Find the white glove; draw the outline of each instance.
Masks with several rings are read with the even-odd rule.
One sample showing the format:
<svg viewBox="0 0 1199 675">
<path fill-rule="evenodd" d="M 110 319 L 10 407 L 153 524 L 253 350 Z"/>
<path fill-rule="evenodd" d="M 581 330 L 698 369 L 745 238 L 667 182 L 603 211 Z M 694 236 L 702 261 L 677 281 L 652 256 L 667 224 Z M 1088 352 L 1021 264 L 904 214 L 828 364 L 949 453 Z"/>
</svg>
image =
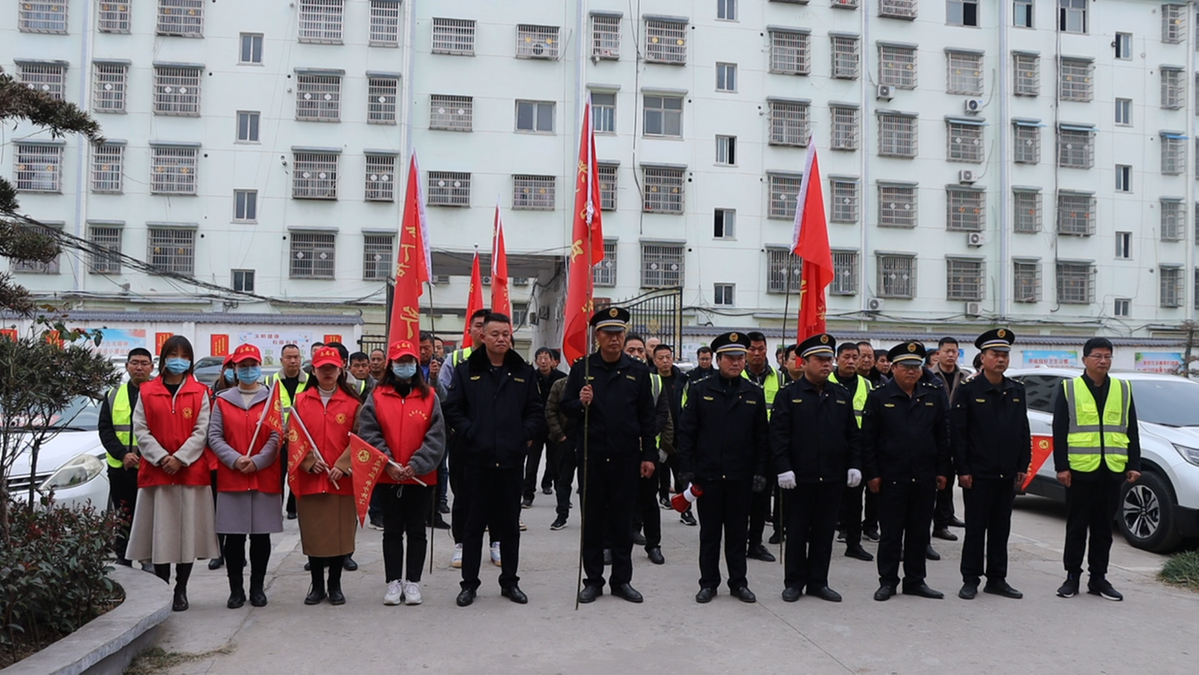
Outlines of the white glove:
<svg viewBox="0 0 1199 675">
<path fill-rule="evenodd" d="M 660 449 L 658 450 L 659 464 L 665 464 L 669 458 L 667 454 L 664 450 Z"/>
<path fill-rule="evenodd" d="M 777 478 L 779 487 L 783 489 L 793 489 L 797 486 L 796 477 L 793 471 L 788 471 L 777 475 Z"/>
<path fill-rule="evenodd" d="M 862 475 L 859 470 L 850 468 L 848 471 L 847 478 L 847 486 L 851 488 L 857 487 L 861 483 Z"/>
</svg>

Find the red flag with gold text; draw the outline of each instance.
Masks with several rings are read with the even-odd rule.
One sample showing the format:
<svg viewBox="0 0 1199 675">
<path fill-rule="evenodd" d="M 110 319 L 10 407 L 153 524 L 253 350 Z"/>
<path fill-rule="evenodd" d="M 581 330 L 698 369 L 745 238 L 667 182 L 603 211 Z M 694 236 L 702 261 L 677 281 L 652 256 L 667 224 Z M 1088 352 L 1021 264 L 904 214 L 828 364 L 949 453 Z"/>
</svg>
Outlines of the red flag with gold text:
<svg viewBox="0 0 1199 675">
<path fill-rule="evenodd" d="M 495 209 L 491 266 L 491 311 L 503 314 L 510 318 L 512 314 L 509 287 L 508 267 L 501 212 L 498 200 Z M 468 313 L 467 317 L 468 323 L 470 318 Z"/>
<path fill-rule="evenodd" d="M 562 351 L 567 363 L 571 364 L 589 352 L 588 337 L 589 320 L 593 310 L 593 266 L 604 260 L 604 246 L 602 229 L 600 181 L 597 172 L 591 103 L 589 98 L 584 110 L 580 139 L 580 146 L 576 177 L 572 235 L 569 256 L 568 284 L 564 312 L 564 333 Z"/>
<path fill-rule="evenodd" d="M 288 450 L 287 478 L 289 485 L 294 487 L 296 476 L 300 470 L 300 465 L 311 452 L 318 452 L 309 433 L 303 423 L 296 409 L 293 409 L 289 416 L 288 429 L 286 437 Z"/>
<path fill-rule="evenodd" d="M 351 476 L 357 514 L 360 527 L 365 523 L 373 489 L 379 480 L 389 462 L 388 457 L 355 434 L 351 433 L 349 446 L 351 462 Z"/>
<path fill-rule="evenodd" d="M 1032 435 L 1031 440 L 1032 445 L 1031 460 L 1024 482 L 1020 489 L 1026 489 L 1031 483 L 1033 478 L 1039 470 L 1053 453 L 1053 440 L 1051 435 Z"/>
<path fill-rule="evenodd" d="M 281 438 L 286 438 L 284 431 L 285 424 L 281 394 L 282 392 L 282 383 L 276 382 L 271 389 L 267 404 L 264 408 L 263 415 L 260 421 L 261 425 L 280 434 Z"/>
<path fill-rule="evenodd" d="M 483 300 L 479 253 L 476 249 L 474 256 L 470 281 L 466 314 L 466 322 L 460 347 L 464 348 L 473 346 L 470 329 L 470 320 L 474 313 L 484 307 Z"/>
<path fill-rule="evenodd" d="M 834 278 L 834 273 L 815 142 L 813 138 L 809 137 L 805 168 L 801 183 L 793 236 L 793 253 L 802 258 L 800 311 L 797 329 L 797 342 L 801 342 L 810 336 L 825 332 L 827 308 L 825 290 Z"/>
<path fill-rule="evenodd" d="M 421 191 L 418 162 L 415 151 L 411 158 L 405 195 L 405 204 L 401 222 L 394 291 L 388 331 L 388 345 L 403 339 L 418 342 L 420 315 L 419 299 L 423 291 L 423 284 L 430 279 L 431 261 L 424 201 Z"/>
</svg>

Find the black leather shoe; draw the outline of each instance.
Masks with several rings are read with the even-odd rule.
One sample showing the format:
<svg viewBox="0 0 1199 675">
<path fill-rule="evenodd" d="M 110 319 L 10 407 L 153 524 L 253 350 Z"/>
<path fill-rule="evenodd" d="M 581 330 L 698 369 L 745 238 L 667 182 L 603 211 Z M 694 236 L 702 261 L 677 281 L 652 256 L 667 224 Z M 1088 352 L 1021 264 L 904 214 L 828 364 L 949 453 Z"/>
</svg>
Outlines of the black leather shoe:
<svg viewBox="0 0 1199 675">
<path fill-rule="evenodd" d="M 522 500 L 521 506 L 524 509 L 532 508 L 531 507 L 533 500 L 533 496 L 525 496 Z"/>
<path fill-rule="evenodd" d="M 913 595 L 926 598 L 935 599 L 942 599 L 944 594 L 931 588 L 922 581 L 917 585 L 905 586 L 903 589 L 903 594 L 908 595 Z"/>
<path fill-rule="evenodd" d="M 611 586 L 611 595 L 622 598 L 633 603 L 639 603 L 643 602 L 643 596 L 628 583 Z"/>
<path fill-rule="evenodd" d="M 458 595 L 456 601 L 457 606 L 464 607 L 471 605 L 476 597 L 476 591 L 473 589 L 463 589 Z"/>
<path fill-rule="evenodd" d="M 747 558 L 749 558 L 766 562 L 776 562 L 776 558 L 769 551 L 765 546 L 759 543 L 759 544 L 749 547 L 747 554 Z"/>
<path fill-rule="evenodd" d="M 1012 599 L 1021 599 L 1023 594 L 1009 585 L 1006 581 L 1002 581 L 992 582 L 988 581 L 985 585 L 983 589 L 985 593 L 1003 596 Z"/>
<path fill-rule="evenodd" d="M 872 542 L 877 542 L 881 539 L 879 533 L 877 529 L 863 529 L 863 536 L 867 539 Z"/>
<path fill-rule="evenodd" d="M 451 508 L 448 503 L 443 501 L 439 504 L 438 508 L 438 512 L 444 515 L 451 513 Z"/>
<path fill-rule="evenodd" d="M 965 582 L 957 595 L 960 599 L 971 600 L 976 597 L 978 589 L 978 583 Z"/>
<path fill-rule="evenodd" d="M 842 597 L 840 594 L 825 585 L 824 587 L 814 588 L 809 587 L 807 591 L 808 595 L 820 598 L 820 599 L 831 602 L 842 602 Z"/>
<path fill-rule="evenodd" d="M 782 534 L 778 531 L 774 531 L 768 541 L 769 545 L 776 545 L 780 544 L 782 540 Z"/>
<path fill-rule="evenodd" d="M 925 556 L 927 560 L 936 561 L 941 561 L 941 556 L 930 544 L 926 547 Z"/>
<path fill-rule="evenodd" d="M 661 565 L 665 563 L 664 557 L 661 551 L 660 547 L 653 547 L 647 550 L 647 556 L 652 563 L 656 565 Z"/>
<path fill-rule="evenodd" d="M 613 558 L 611 549 L 604 548 L 603 553 L 603 561 L 605 566 L 609 566 L 613 564 Z"/>
<path fill-rule="evenodd" d="M 518 586 L 514 585 L 510 587 L 501 588 L 501 596 L 509 599 L 513 602 L 519 604 L 528 604 L 528 597 Z"/>
<path fill-rule="evenodd" d="M 781 595 L 783 601 L 791 603 L 799 600 L 802 594 L 802 589 L 798 587 L 786 587 Z"/>
<path fill-rule="evenodd" d="M 328 596 L 323 587 L 318 587 L 312 586 L 304 600 L 304 605 L 314 605 L 318 604 Z"/>
<path fill-rule="evenodd" d="M 189 610 L 189 604 L 186 592 L 185 590 L 175 589 L 172 606 L 172 611 L 179 612 Z"/>
<path fill-rule="evenodd" d="M 305 562 L 304 566 L 303 567 L 304 571 L 309 572 L 311 571 L 311 562 Z"/>
<path fill-rule="evenodd" d="M 949 541 L 958 541 L 958 536 L 949 531 L 947 527 L 938 527 L 933 530 L 932 535 L 933 537 Z"/>
<path fill-rule="evenodd" d="M 965 522 L 955 516 L 950 519 L 947 524 L 949 527 L 963 528 L 967 525 Z"/>
<path fill-rule="evenodd" d="M 542 486 L 542 494 L 548 496 L 553 495 L 553 490 L 551 486 Z"/>
<path fill-rule="evenodd" d="M 209 560 L 208 565 L 208 570 L 216 570 L 222 567 L 224 563 L 223 557 L 218 557 Z"/>
<path fill-rule="evenodd" d="M 444 519 L 440 513 L 433 514 L 433 522 L 432 526 L 436 529 L 447 530 L 451 529 L 451 524 Z"/>
<path fill-rule="evenodd" d="M 875 560 L 874 559 L 873 555 L 867 551 L 859 544 L 855 546 L 849 546 L 845 552 L 844 556 L 867 562 Z"/>
<path fill-rule="evenodd" d="M 896 594 L 896 587 L 884 584 L 880 586 L 873 596 L 874 600 L 879 601 L 886 601 Z"/>
<path fill-rule="evenodd" d="M 702 604 L 709 603 L 717 594 L 717 589 L 704 587 L 699 590 L 695 597 L 696 602 Z"/>
<path fill-rule="evenodd" d="M 251 589 L 249 600 L 251 605 L 255 607 L 265 607 L 268 603 L 268 599 L 263 590 L 261 589 Z"/>
<path fill-rule="evenodd" d="M 296 520 L 298 516 L 296 511 L 288 511 L 286 515 L 286 519 L 289 520 Z"/>
<path fill-rule="evenodd" d="M 230 595 L 227 601 L 227 609 L 238 609 L 244 606 L 246 599 L 244 591 L 233 591 Z"/>
<path fill-rule="evenodd" d="M 646 538 L 640 531 L 633 533 L 633 541 L 634 545 L 641 546 L 645 546 L 647 542 Z"/>
<path fill-rule="evenodd" d="M 352 559 L 352 554 L 347 554 L 343 560 L 343 564 L 342 566 L 345 571 L 353 572 L 358 570 L 359 566 L 357 562 Z"/>
<path fill-rule="evenodd" d="M 600 596 L 603 595 L 603 590 L 602 586 L 588 585 L 584 585 L 582 589 L 579 591 L 578 600 L 581 604 L 585 604 L 593 602 Z"/>
<path fill-rule="evenodd" d="M 331 604 L 337 606 L 346 604 L 346 599 L 339 585 L 335 585 L 331 583 L 328 589 L 328 598 Z"/>
<path fill-rule="evenodd" d="M 756 603 L 756 595 L 746 586 L 730 590 L 730 594 L 741 601 L 747 603 Z"/>
</svg>

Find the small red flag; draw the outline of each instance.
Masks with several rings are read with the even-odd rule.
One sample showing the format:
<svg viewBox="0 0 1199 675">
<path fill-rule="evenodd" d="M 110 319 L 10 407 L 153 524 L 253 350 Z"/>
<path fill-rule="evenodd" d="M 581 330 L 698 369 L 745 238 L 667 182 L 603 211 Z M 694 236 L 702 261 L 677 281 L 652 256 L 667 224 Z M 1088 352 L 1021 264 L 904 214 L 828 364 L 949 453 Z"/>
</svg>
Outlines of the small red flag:
<svg viewBox="0 0 1199 675">
<path fill-rule="evenodd" d="M 394 292 L 388 331 L 388 345 L 400 340 L 416 341 L 419 332 L 420 312 L 419 299 L 423 292 L 423 283 L 430 279 L 431 261 L 424 201 L 421 193 L 418 162 L 414 151 L 410 164 L 399 241 Z"/>
<path fill-rule="evenodd" d="M 1032 447 L 1030 464 L 1023 484 L 1020 489 L 1025 489 L 1030 485 L 1033 478 L 1046 461 L 1053 453 L 1053 441 L 1052 436 L 1046 435 L 1032 435 L 1031 439 Z"/>
<path fill-rule="evenodd" d="M 508 268 L 501 212 L 499 203 L 497 198 L 494 218 L 493 241 L 491 264 L 491 310 L 511 317 L 511 306 L 509 289 Z"/>
<path fill-rule="evenodd" d="M 297 411 L 293 409 L 289 416 L 288 431 L 286 438 L 288 445 L 288 454 L 287 477 L 289 485 L 294 488 L 296 477 L 300 470 L 300 465 L 310 452 L 318 452 L 312 439 Z"/>
<path fill-rule="evenodd" d="M 286 437 L 284 433 L 285 422 L 282 401 L 282 383 L 276 382 L 272 387 L 268 401 L 264 409 L 260 424 L 280 434 L 281 437 Z"/>
<path fill-rule="evenodd" d="M 476 249 L 472 266 L 472 271 L 468 293 L 468 299 L 466 313 L 466 323 L 460 348 L 472 347 L 473 343 L 470 332 L 471 317 L 477 311 L 484 307 L 483 301 L 480 262 L 478 251 Z"/>
<path fill-rule="evenodd" d="M 380 478 L 389 462 L 388 457 L 355 434 L 351 433 L 349 446 L 351 462 L 351 476 L 358 518 L 360 527 L 364 524 L 369 506 L 373 489 Z"/>
<path fill-rule="evenodd" d="M 588 343 L 589 320 L 593 310 L 593 265 L 602 263 L 604 256 L 601 209 L 601 194 L 595 155 L 594 131 L 591 124 L 592 106 L 589 98 L 584 110 L 580 147 L 576 176 L 575 202 L 566 299 L 564 319 L 563 355 L 569 365 L 590 351 Z"/>
<path fill-rule="evenodd" d="M 796 342 L 801 342 L 810 336 L 825 332 L 827 308 L 825 290 L 834 278 L 834 273 L 815 142 L 813 138 L 809 137 L 805 171 L 803 175 L 798 200 L 793 237 L 793 253 L 802 258 L 800 310 Z"/>
</svg>

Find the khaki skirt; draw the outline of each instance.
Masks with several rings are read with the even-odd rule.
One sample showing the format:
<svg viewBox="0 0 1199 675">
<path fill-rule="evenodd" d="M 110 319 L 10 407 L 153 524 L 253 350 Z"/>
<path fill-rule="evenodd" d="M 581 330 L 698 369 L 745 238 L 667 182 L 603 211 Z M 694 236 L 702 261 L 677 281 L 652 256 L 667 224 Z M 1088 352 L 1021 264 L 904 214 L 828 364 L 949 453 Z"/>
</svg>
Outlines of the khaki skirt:
<svg viewBox="0 0 1199 675">
<path fill-rule="evenodd" d="M 348 495 L 319 494 L 297 497 L 297 508 L 303 553 L 308 556 L 317 557 L 330 557 L 350 554 L 355 550 L 356 516 L 355 499 Z"/>
</svg>

